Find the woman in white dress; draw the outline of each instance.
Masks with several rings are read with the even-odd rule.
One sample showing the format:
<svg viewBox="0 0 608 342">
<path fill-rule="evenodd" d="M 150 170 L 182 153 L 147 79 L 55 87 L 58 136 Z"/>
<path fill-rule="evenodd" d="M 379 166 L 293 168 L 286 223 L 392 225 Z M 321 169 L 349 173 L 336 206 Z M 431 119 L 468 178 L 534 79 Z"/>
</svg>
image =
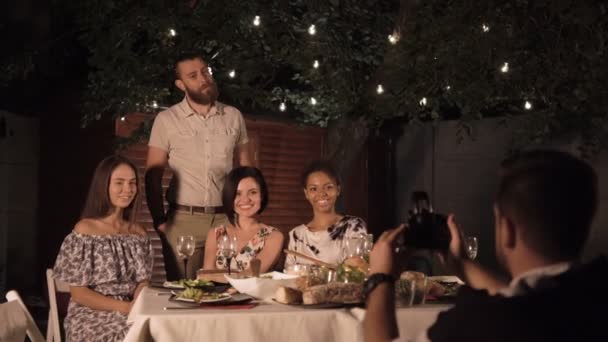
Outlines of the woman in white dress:
<svg viewBox="0 0 608 342">
<path fill-rule="evenodd" d="M 293 228 L 289 233 L 289 249 L 315 258 L 328 263 L 337 264 L 342 261 L 342 240 L 349 237 L 366 233 L 367 229 L 366 224 L 361 218 L 337 213 L 335 207 L 336 201 L 340 194 L 341 188 L 340 179 L 331 164 L 326 161 L 313 161 L 304 171 L 301 178 L 301 182 L 305 196 L 311 206 L 313 213 L 313 217 L 311 221 Z M 285 263 L 286 268 L 294 264 L 310 264 L 311 261 L 289 254 Z"/>
</svg>

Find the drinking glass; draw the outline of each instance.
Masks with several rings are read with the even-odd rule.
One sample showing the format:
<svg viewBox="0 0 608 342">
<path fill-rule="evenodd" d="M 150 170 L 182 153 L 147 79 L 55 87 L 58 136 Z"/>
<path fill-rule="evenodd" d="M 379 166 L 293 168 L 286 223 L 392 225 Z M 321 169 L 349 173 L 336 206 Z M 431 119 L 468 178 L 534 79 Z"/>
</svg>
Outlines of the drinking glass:
<svg viewBox="0 0 608 342">
<path fill-rule="evenodd" d="M 236 236 L 229 236 L 228 234 L 224 234 L 218 238 L 218 250 L 221 256 L 223 256 L 227 261 L 228 274 L 231 275 L 231 260 L 236 256 L 237 250 L 238 240 L 237 242 Z"/>
<path fill-rule="evenodd" d="M 365 239 L 363 248 L 364 250 L 365 255 L 367 255 L 368 256 L 371 251 L 373 247 L 373 235 L 371 234 L 365 234 Z"/>
<path fill-rule="evenodd" d="M 190 257 L 194 254 L 196 245 L 194 237 L 191 235 L 179 235 L 177 241 L 177 252 L 179 258 L 183 259 L 184 265 L 184 277 L 188 280 L 188 271 L 187 266 L 189 257 Z"/>
<path fill-rule="evenodd" d="M 478 250 L 478 242 L 477 237 L 473 236 L 469 236 L 465 238 L 465 246 L 468 257 L 472 260 L 476 258 Z"/>
<path fill-rule="evenodd" d="M 359 256 L 363 257 L 365 254 L 366 245 L 367 237 L 362 234 L 355 234 L 357 235 L 346 236 L 342 241 L 343 260 L 355 256 Z"/>
</svg>

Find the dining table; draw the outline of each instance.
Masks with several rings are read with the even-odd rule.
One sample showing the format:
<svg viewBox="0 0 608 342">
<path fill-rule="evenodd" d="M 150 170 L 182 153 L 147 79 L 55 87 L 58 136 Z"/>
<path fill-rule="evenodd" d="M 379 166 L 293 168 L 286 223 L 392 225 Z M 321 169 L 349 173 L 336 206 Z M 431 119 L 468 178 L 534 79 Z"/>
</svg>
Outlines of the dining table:
<svg viewBox="0 0 608 342">
<path fill-rule="evenodd" d="M 230 305 L 205 305 L 199 306 L 185 305 L 171 300 L 170 290 L 145 287 L 136 300 L 128 317 L 131 326 L 124 340 L 128 342 L 145 341 L 285 341 L 293 342 L 306 341 L 363 341 L 363 319 L 365 315 L 365 309 L 360 307 L 317 308 L 306 307 L 302 305 L 288 305 L 270 301 L 257 300 L 246 304 Z M 440 312 L 449 309 L 451 304 L 424 304 L 397 309 L 397 317 L 401 340 L 407 340 L 416 336 L 433 324 Z"/>
</svg>

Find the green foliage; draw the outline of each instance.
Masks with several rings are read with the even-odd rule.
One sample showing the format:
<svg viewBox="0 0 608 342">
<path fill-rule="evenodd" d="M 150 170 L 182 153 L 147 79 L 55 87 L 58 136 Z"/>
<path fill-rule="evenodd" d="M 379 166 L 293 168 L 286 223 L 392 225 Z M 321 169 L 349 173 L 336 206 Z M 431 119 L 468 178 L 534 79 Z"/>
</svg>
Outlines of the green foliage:
<svg viewBox="0 0 608 342">
<path fill-rule="evenodd" d="M 88 47 L 91 52 L 89 63 L 93 70 L 89 75 L 88 104 L 85 123 L 109 115 L 117 116 L 130 112 L 154 111 L 153 101 L 166 106 L 178 101 L 184 95 L 174 87 L 173 61 L 180 52 L 195 51 L 203 53 L 212 67 L 224 101 L 251 110 L 279 113 L 279 104 L 286 101 L 288 112 L 299 114 L 303 121 L 322 126 L 344 114 L 354 112 L 361 98 L 367 80 L 380 64 L 387 46 L 386 37 L 393 25 L 396 8 L 390 1 L 282 1 L 267 1 L 245 2 L 237 0 L 215 1 L 200 1 L 193 7 L 187 2 L 145 1 L 91 1 L 74 5 L 80 25 L 84 28 L 80 37 L 83 45 Z M 307 30 L 314 23 L 317 33 L 311 36 Z M 261 25 L 253 26 L 254 16 L 260 16 Z M 236 78 L 230 78 L 227 74 L 232 70 L 236 70 Z M 314 59 L 321 64 L 318 70 L 312 67 Z M 318 100 L 316 105 L 311 104 L 311 96 Z M 170 34 L 170 29 L 176 30 L 175 37 Z"/>
<path fill-rule="evenodd" d="M 368 125 L 377 125 L 397 117 L 414 120 L 460 119 L 464 133 L 470 121 L 490 116 L 514 117 L 527 122 L 521 134 L 521 143 L 538 142 L 557 136 L 567 134 L 583 139 L 587 146 L 595 148 L 605 143 L 608 69 L 607 62 L 608 22 L 605 18 L 608 8 L 604 2 L 593 0 L 560 0 L 468 1 L 446 0 L 411 1 L 381 0 L 277 0 L 239 1 L 89 0 L 81 2 L 62 0 L 61 15 L 75 18 L 80 44 L 88 50 L 90 71 L 88 76 L 87 103 L 83 124 L 109 116 L 115 117 L 131 112 L 154 112 L 153 101 L 168 107 L 184 96 L 173 85 L 173 60 L 178 53 L 186 51 L 201 51 L 213 67 L 223 101 L 253 113 L 268 112 L 278 115 L 295 115 L 304 122 L 324 126 L 340 118 L 364 117 Z M 14 78 L 24 74 L 29 64 L 12 63 L 7 69 Z M 392 32 L 401 35 L 397 44 L 390 44 L 387 38 Z M 288 105 L 285 113 L 278 111 L 281 101 Z M 376 94 L 377 84 L 383 84 L 384 94 Z M 311 36 L 307 30 L 314 23 L 317 33 Z M 509 72 L 500 71 L 505 62 L 509 64 Z M 252 22 L 259 15 L 261 24 L 255 27 Z M 312 68 L 314 60 L 319 60 L 319 69 Z M 232 69 L 236 71 L 235 79 L 227 75 Z M 524 107 L 526 100 L 533 106 L 529 110 Z M 310 104 L 313 96 L 317 105 Z"/>
</svg>

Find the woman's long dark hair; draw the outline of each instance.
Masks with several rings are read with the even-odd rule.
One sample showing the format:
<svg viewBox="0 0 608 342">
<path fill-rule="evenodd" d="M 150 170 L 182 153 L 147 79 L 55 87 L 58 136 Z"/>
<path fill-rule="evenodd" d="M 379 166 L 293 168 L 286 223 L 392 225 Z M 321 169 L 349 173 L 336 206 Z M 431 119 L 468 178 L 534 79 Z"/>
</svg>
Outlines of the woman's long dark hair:
<svg viewBox="0 0 608 342">
<path fill-rule="evenodd" d="M 135 172 L 137 192 L 132 201 L 127 208 L 123 210 L 122 218 L 131 224 L 135 223 L 137 213 L 139 205 L 139 179 L 136 166 L 128 159 L 119 155 L 112 155 L 104 159 L 100 162 L 95 170 L 86 201 L 81 215 L 81 219 L 90 218 L 97 219 L 106 217 L 114 210 L 114 206 L 111 202 L 109 195 L 109 189 L 111 174 L 119 165 L 127 165 Z"/>
</svg>

